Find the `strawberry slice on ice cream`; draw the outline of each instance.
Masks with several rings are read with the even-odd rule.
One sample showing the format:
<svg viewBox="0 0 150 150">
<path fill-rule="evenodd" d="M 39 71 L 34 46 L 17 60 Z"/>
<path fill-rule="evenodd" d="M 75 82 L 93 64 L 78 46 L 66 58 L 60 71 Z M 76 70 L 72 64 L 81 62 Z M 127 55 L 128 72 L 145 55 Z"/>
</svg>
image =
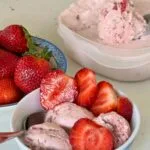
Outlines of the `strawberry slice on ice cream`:
<svg viewBox="0 0 150 150">
<path fill-rule="evenodd" d="M 41 104 L 46 110 L 48 110 L 52 109 L 57 105 L 64 102 L 73 102 L 75 99 L 78 93 L 77 90 L 76 81 L 72 78 L 66 75 L 63 71 L 59 70 L 54 70 L 56 71 L 52 71 L 45 76 L 42 80 L 40 88 Z"/>
<path fill-rule="evenodd" d="M 90 107 L 93 102 L 94 102 L 97 91 L 96 78 L 95 73 L 91 70 L 87 68 L 84 68 L 80 70 L 76 73 L 75 78 L 75 79 L 77 82 L 79 93 L 79 94 L 75 102 L 79 105 L 85 107 Z"/>
<path fill-rule="evenodd" d="M 119 99 L 117 105 L 117 110 L 118 114 L 119 114 L 124 117 L 124 118 L 130 122 L 132 117 L 133 109 L 132 103 L 130 101 L 127 97 L 119 97 Z"/>
<path fill-rule="evenodd" d="M 117 106 L 117 95 L 112 85 L 109 83 L 105 81 L 101 81 L 103 82 L 98 83 L 97 87 L 98 89 L 98 93 L 96 99 L 91 108 L 91 111 L 96 115 L 98 115 L 102 113 L 106 113 L 111 111 L 115 111 Z"/>
<path fill-rule="evenodd" d="M 110 131 L 106 128 L 101 126 L 90 120 L 86 118 L 81 118 L 83 119 L 78 120 L 74 125 L 70 133 L 70 141 L 73 150 L 112 150 L 113 148 L 113 137 Z"/>
</svg>

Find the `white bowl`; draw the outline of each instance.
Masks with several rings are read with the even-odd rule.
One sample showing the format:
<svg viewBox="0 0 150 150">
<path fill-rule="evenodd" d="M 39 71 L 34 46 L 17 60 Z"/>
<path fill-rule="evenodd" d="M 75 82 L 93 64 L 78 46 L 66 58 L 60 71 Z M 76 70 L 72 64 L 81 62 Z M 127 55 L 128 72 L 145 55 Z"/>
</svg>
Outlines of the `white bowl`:
<svg viewBox="0 0 150 150">
<path fill-rule="evenodd" d="M 39 89 L 37 89 L 32 92 L 24 97 L 17 105 L 15 110 L 14 111 L 12 115 L 11 122 L 11 131 L 17 131 L 22 129 L 23 123 L 25 118 L 29 115 L 35 112 L 37 112 L 43 110 L 43 109 L 40 104 L 40 94 Z M 140 124 L 140 116 L 139 111 L 135 104 L 133 104 L 133 115 L 131 123 L 132 130 L 132 134 L 128 140 L 120 147 L 117 149 L 115 150 L 127 150 L 131 145 L 135 139 L 139 130 Z M 21 138 L 16 138 L 16 141 L 21 150 L 28 150 L 28 147 L 22 142 Z M 118 92 L 122 95 L 125 95 L 121 92 Z"/>
<path fill-rule="evenodd" d="M 131 42 L 127 44 L 125 44 L 113 46 L 108 45 L 101 41 L 100 43 L 97 42 L 95 36 L 89 33 L 92 33 L 88 30 L 78 33 L 68 28 L 66 23 L 62 15 L 60 15 L 58 19 L 58 33 L 63 40 L 66 47 L 67 54 L 74 60 L 78 63 L 85 67 L 87 66 L 92 69 L 96 72 L 107 77 L 122 81 L 137 81 L 144 80 L 150 78 L 150 38 L 147 39 L 149 40 L 139 40 Z M 150 2 L 144 3 L 137 2 L 139 3 L 142 9 L 142 5 L 150 4 Z M 147 13 L 146 9 L 145 11 L 140 11 L 143 13 Z"/>
</svg>

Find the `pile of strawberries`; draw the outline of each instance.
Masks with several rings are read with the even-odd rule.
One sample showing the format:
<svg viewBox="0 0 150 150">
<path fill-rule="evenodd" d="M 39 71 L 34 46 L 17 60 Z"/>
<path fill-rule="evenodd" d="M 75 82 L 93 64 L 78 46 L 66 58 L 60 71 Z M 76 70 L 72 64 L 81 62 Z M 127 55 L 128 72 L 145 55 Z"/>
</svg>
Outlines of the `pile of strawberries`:
<svg viewBox="0 0 150 150">
<path fill-rule="evenodd" d="M 49 73 L 42 79 L 40 87 L 40 102 L 44 109 L 49 110 L 53 109 L 55 106 L 60 104 L 64 102 L 73 102 L 80 106 L 87 108 L 89 110 L 96 116 L 100 115 L 102 113 L 106 113 L 114 111 L 122 116 L 130 123 L 132 116 L 133 107 L 131 103 L 127 97 L 120 96 L 111 84 L 105 81 L 101 81 L 97 85 L 95 73 L 91 70 L 87 68 L 84 68 L 77 72 L 74 78 L 70 77 L 63 72 L 59 70 L 52 71 Z M 72 146 L 73 150 L 111 150 L 114 148 L 113 137 L 110 131 L 104 127 L 97 124 L 91 120 L 83 118 L 76 122 L 71 130 L 70 135 L 70 142 Z"/>
<path fill-rule="evenodd" d="M 23 26 L 19 25 L 11 25 L 0 31 L 0 103 L 1 105 L 13 103 L 18 101 L 26 94 L 39 87 L 41 82 L 41 79 L 52 69 L 52 65 L 49 63 L 49 59 L 51 55 L 52 54 L 45 49 L 41 50 L 37 50 L 37 46 L 33 43 L 32 39 L 29 33 Z"/>
</svg>

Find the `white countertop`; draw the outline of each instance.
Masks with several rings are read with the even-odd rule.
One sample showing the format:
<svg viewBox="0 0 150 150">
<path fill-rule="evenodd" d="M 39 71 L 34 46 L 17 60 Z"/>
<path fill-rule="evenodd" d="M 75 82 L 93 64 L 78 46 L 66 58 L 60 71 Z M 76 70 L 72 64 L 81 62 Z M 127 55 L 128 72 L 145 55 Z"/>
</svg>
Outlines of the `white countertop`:
<svg viewBox="0 0 150 150">
<path fill-rule="evenodd" d="M 50 40 L 65 52 L 65 48 L 63 44 L 56 31 L 57 27 L 56 19 L 58 15 L 62 10 L 68 6 L 68 4 L 72 2 L 72 0 L 0 0 L 0 27 L 1 29 L 6 26 L 10 24 L 21 24 L 25 26 L 33 35 Z M 141 126 L 139 134 L 132 146 L 132 150 L 146 150 L 150 149 L 150 80 L 135 83 L 120 82 L 108 79 L 99 75 L 97 77 L 98 80 L 107 80 L 109 81 L 118 88 L 119 88 L 130 97 L 131 101 L 132 100 L 136 103 L 139 108 L 141 115 Z M 0 111 L 0 132 L 9 131 L 9 123 L 12 111 L 12 110 Z M 72 76 L 77 70 L 81 68 L 80 66 L 68 58 L 68 68 L 67 73 Z M 0 145 L 0 150 L 19 150 L 14 140 Z"/>
</svg>

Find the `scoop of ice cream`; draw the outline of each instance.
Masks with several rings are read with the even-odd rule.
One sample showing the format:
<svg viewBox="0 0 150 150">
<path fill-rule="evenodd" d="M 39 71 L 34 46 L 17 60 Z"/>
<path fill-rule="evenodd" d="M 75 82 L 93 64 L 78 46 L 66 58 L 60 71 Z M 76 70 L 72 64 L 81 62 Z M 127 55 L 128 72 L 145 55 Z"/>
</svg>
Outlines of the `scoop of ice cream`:
<svg viewBox="0 0 150 150">
<path fill-rule="evenodd" d="M 146 23 L 144 19 L 139 13 L 135 11 L 134 6 L 131 0 L 125 0 L 126 2 L 126 7 L 124 11 L 122 11 L 121 2 L 122 0 L 118 3 L 115 3 L 114 0 L 112 0 L 104 4 L 103 8 L 100 10 L 98 27 L 98 31 L 100 39 L 101 39 L 107 43 L 113 44 L 120 43 L 127 43 L 132 40 L 140 38 L 142 36 L 146 29 Z"/>
<path fill-rule="evenodd" d="M 25 143 L 33 150 L 72 150 L 72 148 L 69 142 L 69 138 L 68 135 L 63 128 L 62 128 L 56 124 L 47 122 L 47 123 L 40 124 L 32 126 L 29 129 L 26 133 L 25 136 Z"/>
<path fill-rule="evenodd" d="M 109 112 L 111 113 L 101 114 L 96 118 L 94 118 L 94 120 L 96 123 L 101 125 L 111 130 L 113 134 L 114 138 L 114 147 L 117 148 L 120 146 L 130 137 L 131 133 L 131 129 L 129 124 L 128 121 L 121 116 L 115 112 Z"/>
<path fill-rule="evenodd" d="M 56 106 L 53 110 L 49 110 L 46 115 L 45 120 L 47 122 L 53 122 L 60 125 L 61 126 L 67 129 L 68 129 L 72 128 L 75 122 L 82 118 L 94 119 L 94 115 L 89 111 L 88 110 L 73 103 L 67 102 L 61 104 Z"/>
<path fill-rule="evenodd" d="M 69 6 L 69 8 L 65 10 L 65 11 L 61 13 L 62 19 L 63 17 L 63 22 L 71 29 L 75 31 L 78 31 L 89 28 L 92 26 L 97 24 L 98 22 L 99 10 L 102 5 L 103 4 L 105 0 L 79 0 Z"/>
<path fill-rule="evenodd" d="M 65 25 L 66 25 L 71 29 L 77 32 L 80 32 L 87 29 L 90 33 L 91 30 L 88 30 L 88 28 L 96 30 L 92 32 L 97 34 L 97 39 L 99 39 L 103 41 L 108 44 L 115 45 L 113 44 L 127 43 L 132 40 L 138 39 L 143 35 L 146 30 L 146 22 L 143 17 L 143 16 L 138 13 L 135 9 L 132 0 L 77 0 L 77 1 L 71 4 L 69 8 L 68 8 L 63 12 L 61 13 L 60 17 L 63 18 L 62 20 Z"/>
</svg>

